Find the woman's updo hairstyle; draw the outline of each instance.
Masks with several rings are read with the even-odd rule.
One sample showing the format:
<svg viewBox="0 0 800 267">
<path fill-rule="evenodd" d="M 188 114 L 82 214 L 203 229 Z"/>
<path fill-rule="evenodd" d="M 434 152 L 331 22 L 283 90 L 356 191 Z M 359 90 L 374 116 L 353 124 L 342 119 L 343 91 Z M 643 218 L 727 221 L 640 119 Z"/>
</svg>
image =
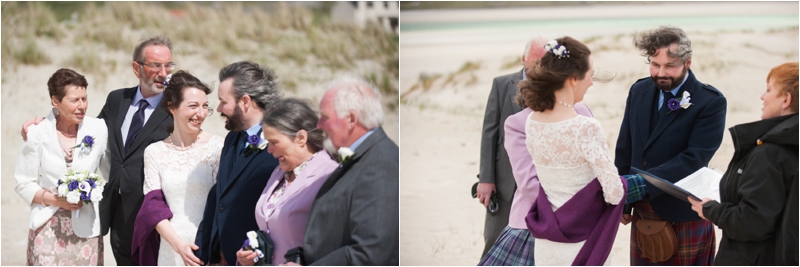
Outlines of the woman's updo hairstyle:
<svg viewBox="0 0 800 267">
<path fill-rule="evenodd" d="M 164 90 L 163 94 L 163 98 L 159 105 L 160 108 L 170 114 L 170 108 L 177 109 L 184 99 L 183 94 L 185 88 L 196 88 L 204 91 L 207 96 L 213 91 L 198 79 L 186 71 L 181 70 L 171 75 L 168 84 Z M 174 129 L 173 124 L 167 127 L 167 133 L 172 133 Z"/>
<path fill-rule="evenodd" d="M 590 68 L 589 59 L 591 52 L 587 46 L 568 36 L 556 40 L 558 44 L 562 46 L 569 52 L 569 56 L 559 57 L 548 50 L 538 63 L 531 68 L 525 68 L 527 78 L 518 83 L 518 89 L 517 103 L 539 112 L 552 109 L 555 103 L 555 97 L 554 92 L 564 87 L 565 82 L 570 78 L 583 79 Z"/>
</svg>

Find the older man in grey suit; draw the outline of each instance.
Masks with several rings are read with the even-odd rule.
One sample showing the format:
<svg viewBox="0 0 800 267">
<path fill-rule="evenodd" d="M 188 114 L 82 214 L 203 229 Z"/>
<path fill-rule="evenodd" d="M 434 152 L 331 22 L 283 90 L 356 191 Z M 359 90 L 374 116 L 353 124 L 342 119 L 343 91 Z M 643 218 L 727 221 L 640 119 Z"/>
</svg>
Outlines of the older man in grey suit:
<svg viewBox="0 0 800 267">
<path fill-rule="evenodd" d="M 320 118 L 317 127 L 326 133 L 324 145 L 329 152 L 338 152 L 339 166 L 319 189 L 310 212 L 304 238 L 305 263 L 315 265 L 399 265 L 399 193 L 398 146 L 388 138 L 382 128 L 383 114 L 379 93 L 373 86 L 361 79 L 352 77 L 341 77 L 329 83 L 320 104 Z"/>
<path fill-rule="evenodd" d="M 484 229 L 485 246 L 482 255 L 487 253 L 509 221 L 509 213 L 516 186 L 508 155 L 503 145 L 504 131 L 503 126 L 506 118 L 523 110 L 514 101 L 517 91 L 517 83 L 524 78 L 525 68 L 519 71 L 494 78 L 486 107 L 481 140 L 479 182 L 477 188 L 477 197 L 484 206 L 488 207 L 492 193 L 496 191 L 499 209 L 493 213 L 487 210 Z M 547 40 L 541 37 L 537 37 L 528 41 L 522 56 L 522 62 L 524 66 L 529 67 L 545 53 L 543 47 Z"/>
</svg>

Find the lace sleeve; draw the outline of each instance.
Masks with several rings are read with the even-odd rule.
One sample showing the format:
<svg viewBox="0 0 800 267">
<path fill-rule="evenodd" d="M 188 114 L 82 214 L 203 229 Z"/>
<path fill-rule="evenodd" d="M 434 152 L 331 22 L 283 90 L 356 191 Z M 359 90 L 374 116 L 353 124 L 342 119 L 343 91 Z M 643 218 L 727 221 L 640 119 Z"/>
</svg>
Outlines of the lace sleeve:
<svg viewBox="0 0 800 267">
<path fill-rule="evenodd" d="M 605 202 L 617 205 L 625 195 L 624 189 L 616 168 L 609 156 L 608 146 L 606 143 L 604 133 L 598 121 L 591 119 L 587 127 L 584 128 L 583 137 L 584 143 L 581 147 L 585 158 L 592 168 L 602 187 Z"/>
<path fill-rule="evenodd" d="M 220 163 L 221 153 L 224 143 L 224 139 L 218 136 L 214 136 L 210 142 L 213 142 L 212 148 L 212 158 L 213 162 L 212 169 L 212 181 L 215 185 L 216 181 Z"/>
<path fill-rule="evenodd" d="M 161 183 L 160 176 L 158 171 L 157 160 L 158 155 L 156 147 L 161 142 L 157 142 L 150 145 L 145 149 L 144 156 L 144 179 L 143 194 L 146 195 L 151 191 L 161 189 Z"/>
</svg>

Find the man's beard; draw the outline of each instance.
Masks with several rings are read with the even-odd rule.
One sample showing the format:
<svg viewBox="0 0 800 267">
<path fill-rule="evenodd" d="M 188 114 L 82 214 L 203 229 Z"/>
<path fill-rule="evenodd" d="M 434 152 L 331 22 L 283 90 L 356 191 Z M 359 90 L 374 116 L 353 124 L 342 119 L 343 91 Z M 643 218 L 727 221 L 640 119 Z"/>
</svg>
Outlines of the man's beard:
<svg viewBox="0 0 800 267">
<path fill-rule="evenodd" d="M 325 135 L 325 138 L 323 142 L 323 146 L 326 151 L 330 154 L 333 155 L 338 154 L 338 150 L 334 145 L 332 142 L 332 141 L 329 136 Z"/>
<path fill-rule="evenodd" d="M 240 131 L 245 130 L 244 127 L 244 121 L 243 114 L 240 109 L 238 105 L 236 105 L 234 109 L 234 113 L 229 116 L 225 116 L 227 115 L 221 113 L 220 115 L 223 117 L 227 118 L 226 122 L 225 123 L 225 128 L 230 131 Z"/>
<path fill-rule="evenodd" d="M 141 89 L 154 95 L 157 95 L 162 93 L 166 87 L 166 86 L 159 88 L 157 84 L 163 84 L 163 80 L 159 79 L 158 75 L 151 80 L 144 80 L 140 79 L 140 85 L 143 85 Z M 141 73 L 144 73 L 144 69 L 140 69 Z M 160 82 L 158 81 L 161 80 Z"/>
<path fill-rule="evenodd" d="M 659 83 L 659 79 L 661 78 L 665 78 L 669 79 L 669 77 L 661 77 L 651 76 L 651 78 L 655 84 L 657 88 L 663 91 L 670 91 L 676 88 L 682 83 L 686 76 L 688 72 L 688 68 L 684 68 L 684 69 L 681 75 L 677 77 L 673 78 L 670 79 L 670 83 L 668 84 L 663 84 Z"/>
</svg>

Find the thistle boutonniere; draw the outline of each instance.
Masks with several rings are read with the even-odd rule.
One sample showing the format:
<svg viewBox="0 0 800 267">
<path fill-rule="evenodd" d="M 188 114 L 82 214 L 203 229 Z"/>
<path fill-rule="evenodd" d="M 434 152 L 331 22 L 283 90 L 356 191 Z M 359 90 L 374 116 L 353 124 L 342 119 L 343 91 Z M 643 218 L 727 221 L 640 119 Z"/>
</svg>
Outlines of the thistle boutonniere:
<svg viewBox="0 0 800 267">
<path fill-rule="evenodd" d="M 670 112 L 678 110 L 680 108 L 684 109 L 688 109 L 694 103 L 690 103 L 691 98 L 690 97 L 690 93 L 685 91 L 684 91 L 682 96 L 678 98 L 672 98 L 668 100 L 668 105 L 669 111 L 665 114 L 669 114 Z"/>
<path fill-rule="evenodd" d="M 90 152 L 92 147 L 95 142 L 94 137 L 90 135 L 86 135 L 82 140 L 81 143 L 73 147 L 74 148 L 80 148 L 80 153 L 89 152 Z"/>
<path fill-rule="evenodd" d="M 353 158 L 354 154 L 354 152 L 350 149 L 346 147 L 340 147 L 338 151 L 338 159 L 339 163 L 343 163 Z"/>
<path fill-rule="evenodd" d="M 248 143 L 247 148 L 244 154 L 245 157 L 252 153 L 257 152 L 266 148 L 268 144 L 268 141 L 258 135 L 250 135 L 247 140 Z"/>
</svg>

